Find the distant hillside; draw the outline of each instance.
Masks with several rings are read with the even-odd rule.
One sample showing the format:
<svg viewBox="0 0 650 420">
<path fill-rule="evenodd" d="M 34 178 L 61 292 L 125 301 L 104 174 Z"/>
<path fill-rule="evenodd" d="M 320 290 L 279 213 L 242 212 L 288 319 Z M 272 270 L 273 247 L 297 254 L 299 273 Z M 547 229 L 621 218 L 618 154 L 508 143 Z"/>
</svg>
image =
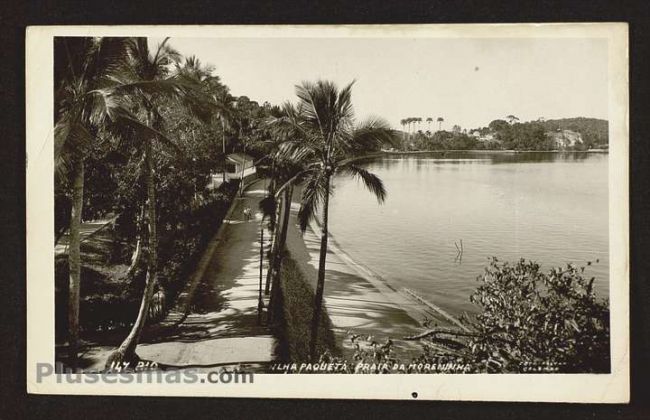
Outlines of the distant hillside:
<svg viewBox="0 0 650 420">
<path fill-rule="evenodd" d="M 550 132 L 561 130 L 570 130 L 581 134 L 582 140 L 588 148 L 608 144 L 608 121 L 606 120 L 591 118 L 578 117 L 576 118 L 568 118 L 540 121 L 539 123 L 543 125 L 545 131 Z"/>
<path fill-rule="evenodd" d="M 579 151 L 593 149 L 608 149 L 608 121 L 600 119 L 580 117 L 545 120 L 540 119 L 521 123 L 514 115 L 510 120 L 498 119 L 491 121 L 488 126 L 465 130 L 456 125 L 452 131 L 438 130 L 432 132 L 413 129 L 409 132 L 394 130 L 393 135 L 397 142 L 392 147 L 404 150 L 464 150 L 473 149 L 496 150 L 527 150 L 532 151 L 565 150 Z"/>
</svg>

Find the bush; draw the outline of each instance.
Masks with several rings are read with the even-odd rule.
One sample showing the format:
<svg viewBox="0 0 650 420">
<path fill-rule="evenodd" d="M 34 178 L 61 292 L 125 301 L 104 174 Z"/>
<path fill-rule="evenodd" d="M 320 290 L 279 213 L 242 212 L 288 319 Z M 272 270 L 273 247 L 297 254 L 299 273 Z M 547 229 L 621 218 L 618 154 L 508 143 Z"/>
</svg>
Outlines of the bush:
<svg viewBox="0 0 650 420">
<path fill-rule="evenodd" d="M 490 359 L 501 364 L 503 370 L 525 370 L 539 366 L 549 365 L 565 372 L 609 371 L 609 302 L 597 298 L 593 289 L 594 277 L 588 280 L 583 277 L 584 267 L 579 269 L 570 263 L 565 269 L 552 268 L 549 273 L 541 273 L 539 264 L 522 260 L 513 265 L 502 263 L 494 257 L 479 280 L 483 283 L 472 296 L 471 301 L 477 304 L 482 310 L 473 324 L 480 336 L 471 340 L 472 353 L 481 361 Z"/>
<path fill-rule="evenodd" d="M 382 373 L 388 370 L 404 373 L 417 372 L 413 366 L 420 364 L 434 366 L 453 364 L 461 367 L 461 371 L 472 373 L 605 373 L 610 371 L 610 355 L 609 308 L 607 300 L 599 300 L 593 290 L 594 278 L 584 279 L 584 269 L 570 264 L 563 269 L 553 268 L 547 273 L 541 272 L 537 263 L 520 260 L 515 264 L 502 263 L 494 257 L 478 280 L 481 284 L 469 299 L 480 308 L 476 316 L 464 315 L 461 319 L 464 328 L 435 327 L 408 339 L 421 340 L 424 349 L 421 355 L 410 361 L 397 361 L 392 352 L 392 343 L 364 342 L 364 338 L 353 334 L 350 339 L 358 347 L 349 370 L 360 362 L 373 365 L 359 373 Z M 398 370 L 387 368 L 381 364 L 404 366 Z"/>
</svg>

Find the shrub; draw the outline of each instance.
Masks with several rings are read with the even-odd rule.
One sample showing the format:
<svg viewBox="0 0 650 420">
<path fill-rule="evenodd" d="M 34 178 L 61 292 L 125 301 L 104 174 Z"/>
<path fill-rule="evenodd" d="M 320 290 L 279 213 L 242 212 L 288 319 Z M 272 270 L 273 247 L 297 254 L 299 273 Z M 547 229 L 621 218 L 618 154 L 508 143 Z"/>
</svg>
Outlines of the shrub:
<svg viewBox="0 0 650 420">
<path fill-rule="evenodd" d="M 609 371 L 609 302 L 597 298 L 593 289 L 594 277 L 588 280 L 583 277 L 584 267 L 579 269 L 571 263 L 563 269 L 553 268 L 547 273 L 542 273 L 538 264 L 521 260 L 515 264 L 501 263 L 494 257 L 479 280 L 483 283 L 469 299 L 483 309 L 471 324 L 479 335 L 470 339 L 470 347 L 475 361 L 493 361 L 498 370 L 530 370 L 540 366 L 544 370 L 546 366 L 564 372 Z"/>
<path fill-rule="evenodd" d="M 399 370 L 389 369 L 394 372 L 418 372 L 413 366 L 418 364 L 434 366 L 453 364 L 464 367 L 461 371 L 473 373 L 586 373 L 591 372 L 604 373 L 610 371 L 609 301 L 598 299 L 593 290 L 594 278 L 586 279 L 583 275 L 584 269 L 569 263 L 564 269 L 554 268 L 547 273 L 541 273 L 539 264 L 521 259 L 516 264 L 502 263 L 492 257 L 489 265 L 478 279 L 481 283 L 470 299 L 480 309 L 476 315 L 461 317 L 463 328 L 434 326 L 421 334 L 406 339 L 422 341 L 423 353 L 411 361 L 400 361 L 393 356 L 391 340 L 380 343 L 355 335 L 350 336 L 357 349 L 348 368 L 351 372 L 361 362 L 373 366 L 355 373 L 385 373 L 387 369 L 383 364 L 404 366 Z M 325 359 L 332 360 L 326 354 Z"/>
</svg>

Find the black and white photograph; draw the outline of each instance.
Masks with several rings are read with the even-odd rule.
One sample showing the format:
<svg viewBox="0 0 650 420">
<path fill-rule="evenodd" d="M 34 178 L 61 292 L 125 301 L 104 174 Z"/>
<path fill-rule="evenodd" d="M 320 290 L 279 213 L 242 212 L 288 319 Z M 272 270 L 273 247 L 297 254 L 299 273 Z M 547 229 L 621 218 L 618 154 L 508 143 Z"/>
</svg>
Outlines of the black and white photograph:
<svg viewBox="0 0 650 420">
<path fill-rule="evenodd" d="M 625 402 L 628 392 L 627 27 L 623 24 L 600 24 L 191 27 L 32 27 L 27 34 L 27 376 L 29 392 L 74 394 L 389 398 Z"/>
</svg>

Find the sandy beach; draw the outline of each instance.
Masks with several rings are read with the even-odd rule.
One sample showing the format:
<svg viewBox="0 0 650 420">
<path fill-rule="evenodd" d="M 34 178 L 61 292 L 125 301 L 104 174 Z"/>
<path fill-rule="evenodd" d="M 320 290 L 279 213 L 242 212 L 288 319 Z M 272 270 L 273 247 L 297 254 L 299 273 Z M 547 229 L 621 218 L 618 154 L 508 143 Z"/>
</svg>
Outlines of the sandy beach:
<svg viewBox="0 0 650 420">
<path fill-rule="evenodd" d="M 390 285 L 370 269 L 355 261 L 337 244 L 335 238 L 330 237 L 326 265 L 326 274 L 324 294 L 325 305 L 333 325 L 334 333 L 346 356 L 350 356 L 355 351 L 348 334 L 370 335 L 377 342 L 384 342 L 390 338 L 394 343 L 396 354 L 408 357 L 416 354 L 422 349 L 418 342 L 402 340 L 406 336 L 410 336 L 422 332 L 421 322 L 426 318 L 440 325 L 450 325 L 449 321 L 440 314 L 413 298 L 409 294 Z M 314 289 L 317 280 L 320 240 L 320 229 L 317 223 L 311 223 L 304 234 L 301 234 L 296 218 L 299 207 L 300 191 L 295 192 L 287 241 L 287 248 Z"/>
</svg>

